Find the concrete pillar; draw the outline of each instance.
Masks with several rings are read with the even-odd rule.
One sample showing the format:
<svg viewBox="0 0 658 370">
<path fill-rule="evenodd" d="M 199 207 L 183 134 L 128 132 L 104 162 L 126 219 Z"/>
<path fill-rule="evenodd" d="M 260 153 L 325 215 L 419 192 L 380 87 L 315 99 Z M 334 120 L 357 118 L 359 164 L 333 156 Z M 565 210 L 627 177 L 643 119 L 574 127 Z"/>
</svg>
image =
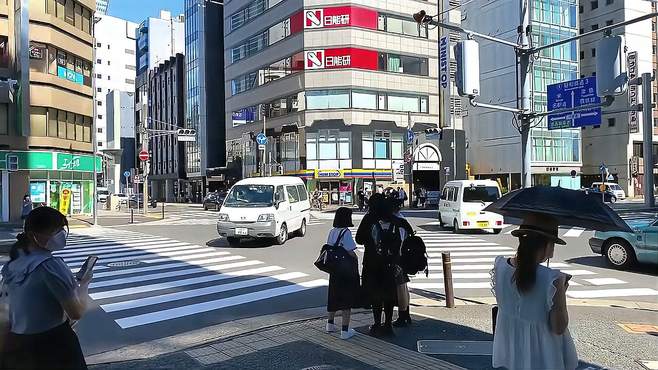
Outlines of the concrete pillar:
<svg viewBox="0 0 658 370">
<path fill-rule="evenodd" d="M 109 190 L 110 192 L 115 194 L 121 192 L 121 180 L 122 176 L 121 169 L 121 163 L 119 162 L 120 163 L 115 162 L 115 164 L 111 166 L 111 171 L 113 182 Z"/>
<path fill-rule="evenodd" d="M 174 188 L 173 184 L 175 180 L 173 179 L 166 179 L 165 182 L 165 193 L 164 197 L 166 202 L 174 202 L 174 194 L 173 190 Z"/>
</svg>

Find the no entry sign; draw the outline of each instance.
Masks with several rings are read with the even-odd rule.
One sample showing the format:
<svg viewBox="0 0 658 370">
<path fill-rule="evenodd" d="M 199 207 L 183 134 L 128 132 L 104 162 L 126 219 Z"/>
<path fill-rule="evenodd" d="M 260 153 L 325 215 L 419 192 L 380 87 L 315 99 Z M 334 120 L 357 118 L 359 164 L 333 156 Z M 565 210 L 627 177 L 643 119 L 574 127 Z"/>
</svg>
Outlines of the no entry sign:
<svg viewBox="0 0 658 370">
<path fill-rule="evenodd" d="M 138 158 L 142 161 L 147 161 L 149 158 L 149 153 L 145 150 L 143 150 L 139 152 Z"/>
</svg>

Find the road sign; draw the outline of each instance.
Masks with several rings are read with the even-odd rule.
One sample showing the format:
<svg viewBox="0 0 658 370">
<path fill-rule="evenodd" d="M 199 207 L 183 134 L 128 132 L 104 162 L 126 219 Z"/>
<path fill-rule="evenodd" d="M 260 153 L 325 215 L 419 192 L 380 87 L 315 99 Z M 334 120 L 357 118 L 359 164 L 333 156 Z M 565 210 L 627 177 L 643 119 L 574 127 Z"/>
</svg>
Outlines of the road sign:
<svg viewBox="0 0 658 370">
<path fill-rule="evenodd" d="M 268 142 L 267 136 L 263 133 L 261 131 L 256 137 L 256 142 L 260 145 L 266 145 Z"/>
<path fill-rule="evenodd" d="M 126 170 L 123 174 L 123 176 L 128 178 L 129 176 L 130 178 L 131 172 Z"/>
<path fill-rule="evenodd" d="M 148 151 L 144 150 L 143 150 L 139 152 L 138 158 L 142 161 L 147 161 L 149 159 L 149 155 Z"/>
<path fill-rule="evenodd" d="M 413 131 L 409 129 L 408 129 L 406 133 L 407 143 L 410 144 L 412 143 L 415 137 L 415 135 Z"/>
<path fill-rule="evenodd" d="M 629 79 L 634 79 L 638 77 L 637 54 L 638 52 L 634 51 L 627 54 L 627 70 Z M 629 111 L 628 121 L 629 133 L 640 133 L 639 126 L 638 111 L 634 110 Z M 634 83 L 630 83 L 628 87 L 628 102 L 630 106 L 638 105 L 638 85 Z"/>
<path fill-rule="evenodd" d="M 258 150 L 264 150 L 266 149 L 266 145 L 258 145 Z"/>
<path fill-rule="evenodd" d="M 596 77 L 589 77 L 581 79 L 559 83 L 547 86 L 548 111 L 570 108 L 574 108 L 586 105 L 596 104 L 600 104 L 600 99 L 597 95 L 596 81 Z M 601 108 L 594 108 L 585 110 L 570 112 L 566 112 L 548 115 L 548 130 L 556 129 L 580 127 L 601 124 Z"/>
</svg>

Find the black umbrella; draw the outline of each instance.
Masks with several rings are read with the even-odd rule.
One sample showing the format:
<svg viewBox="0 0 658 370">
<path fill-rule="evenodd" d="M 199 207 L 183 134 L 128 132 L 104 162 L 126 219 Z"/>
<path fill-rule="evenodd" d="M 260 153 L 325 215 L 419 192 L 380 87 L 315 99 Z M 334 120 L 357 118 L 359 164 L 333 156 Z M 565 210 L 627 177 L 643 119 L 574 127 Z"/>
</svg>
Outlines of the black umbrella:
<svg viewBox="0 0 658 370">
<path fill-rule="evenodd" d="M 559 225 L 580 227 L 593 230 L 604 231 L 618 231 L 633 232 L 623 219 L 609 207 L 603 203 L 599 197 L 588 196 L 584 191 L 571 190 L 558 187 L 536 186 L 510 192 L 485 208 L 484 210 L 500 214 L 504 216 L 522 219 L 531 214 L 541 214 L 553 217 L 558 221 Z"/>
</svg>

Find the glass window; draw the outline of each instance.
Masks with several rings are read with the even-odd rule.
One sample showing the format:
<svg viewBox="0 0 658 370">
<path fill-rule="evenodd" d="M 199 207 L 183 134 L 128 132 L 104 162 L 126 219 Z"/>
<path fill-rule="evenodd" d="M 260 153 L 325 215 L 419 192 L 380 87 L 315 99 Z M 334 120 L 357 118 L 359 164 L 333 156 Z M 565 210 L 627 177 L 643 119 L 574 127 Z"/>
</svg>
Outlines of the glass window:
<svg viewBox="0 0 658 370">
<path fill-rule="evenodd" d="M 57 1 L 56 6 L 56 17 L 60 19 L 64 20 L 65 16 L 65 8 L 66 0 L 55 0 Z"/>
<path fill-rule="evenodd" d="M 82 18 L 82 7 L 81 5 L 76 3 L 74 6 L 74 17 L 75 27 L 81 30 L 83 29 Z"/>
<path fill-rule="evenodd" d="M 75 26 L 74 17 L 74 1 L 70 0 L 66 0 L 65 9 L 65 21 L 70 24 Z"/>
<path fill-rule="evenodd" d="M 46 13 L 54 16 L 56 15 L 55 10 L 55 0 L 46 0 Z"/>
<path fill-rule="evenodd" d="M 349 102 L 350 98 L 349 90 L 322 90 L 320 91 L 308 91 L 306 94 L 306 105 L 307 109 L 320 109 L 343 108 L 349 108 Z"/>
<path fill-rule="evenodd" d="M 89 143 L 91 142 L 91 130 L 92 126 L 91 117 L 89 117 L 83 116 L 83 141 Z"/>
<path fill-rule="evenodd" d="M 66 139 L 66 112 L 59 109 L 58 114 L 58 138 L 65 139 Z"/>
<path fill-rule="evenodd" d="M 75 140 L 81 142 L 85 141 L 84 140 L 84 135 L 83 116 L 81 115 L 76 115 L 75 118 Z"/>
<path fill-rule="evenodd" d="M 493 202 L 497 200 L 500 196 L 498 187 L 490 186 L 473 186 L 469 187 L 463 187 L 463 201 L 466 202 L 476 203 L 485 202 Z"/>
<path fill-rule="evenodd" d="M 362 136 L 362 154 L 363 158 L 374 158 L 374 146 L 373 137 L 372 133 L 363 133 Z"/>
<path fill-rule="evenodd" d="M 50 137 L 56 137 L 58 136 L 57 115 L 57 110 L 53 108 L 48 108 L 48 120 L 47 135 Z"/>
<path fill-rule="evenodd" d="M 418 112 L 419 106 L 418 97 L 402 96 L 388 95 L 388 110 L 397 111 Z"/>
<path fill-rule="evenodd" d="M 46 108 L 40 107 L 30 107 L 30 132 L 32 136 L 43 137 L 47 136 Z"/>
<path fill-rule="evenodd" d="M 66 117 L 67 136 L 66 134 L 67 139 L 71 140 L 75 140 L 75 114 L 70 112 L 66 112 Z"/>
<path fill-rule="evenodd" d="M 386 22 L 386 28 L 387 32 L 396 33 L 403 33 L 403 21 L 400 19 L 392 17 L 387 17 Z"/>
<path fill-rule="evenodd" d="M 386 29 L 386 16 L 382 14 L 379 14 L 378 19 L 378 29 L 382 31 L 385 31 Z"/>
<path fill-rule="evenodd" d="M 377 109 L 377 94 L 373 92 L 361 91 L 357 90 L 352 90 L 352 108 L 373 109 Z"/>
<path fill-rule="evenodd" d="M 288 195 L 288 199 L 290 203 L 296 203 L 300 200 L 299 198 L 299 194 L 297 189 L 296 186 L 286 186 L 286 191 Z"/>
<path fill-rule="evenodd" d="M 305 185 L 297 185 L 297 188 L 299 196 L 300 201 L 303 201 L 308 200 L 308 195 L 305 187 L 303 186 Z"/>
<path fill-rule="evenodd" d="M 316 160 L 317 158 L 317 134 L 313 133 L 308 133 L 306 136 L 306 144 L 307 160 Z"/>
<path fill-rule="evenodd" d="M 349 132 L 340 132 L 339 135 L 339 144 L 338 142 L 339 150 L 339 159 L 350 159 L 351 157 L 350 149 L 351 147 L 350 143 L 351 139 L 351 133 Z"/>
<path fill-rule="evenodd" d="M 396 138 L 392 141 L 391 152 L 392 159 L 402 159 L 403 157 L 403 143 L 400 136 L 400 140 L 396 140 Z"/>
</svg>

